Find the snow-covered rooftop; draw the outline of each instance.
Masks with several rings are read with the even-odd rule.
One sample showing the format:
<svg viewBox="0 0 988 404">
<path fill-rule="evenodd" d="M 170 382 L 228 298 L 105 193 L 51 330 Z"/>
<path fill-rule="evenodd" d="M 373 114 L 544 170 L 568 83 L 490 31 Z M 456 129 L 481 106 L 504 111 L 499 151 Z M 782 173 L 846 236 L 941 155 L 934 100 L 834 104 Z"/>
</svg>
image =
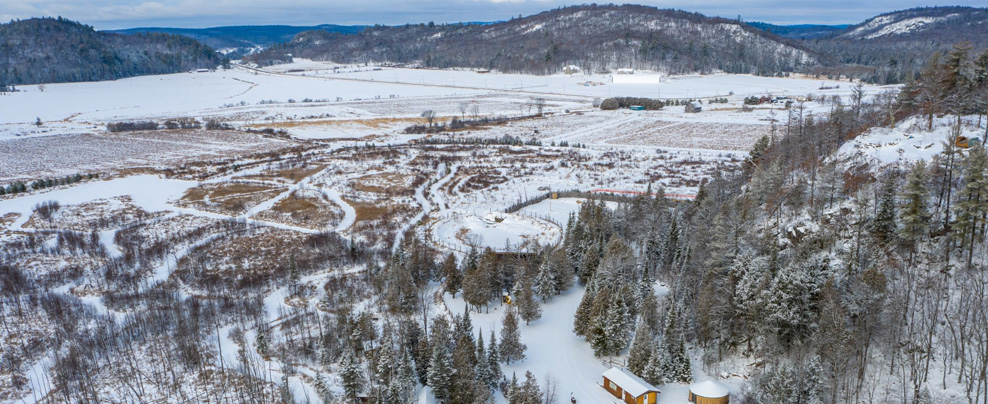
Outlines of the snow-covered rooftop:
<svg viewBox="0 0 988 404">
<path fill-rule="evenodd" d="M 657 388 L 625 369 L 618 367 L 613 367 L 603 373 L 604 377 L 618 385 L 626 392 L 636 397 L 640 396 L 651 391 L 660 392 Z"/>
<path fill-rule="evenodd" d="M 730 394 L 728 388 L 722 384 L 711 380 L 704 381 L 695 383 L 690 386 L 690 391 L 697 395 L 708 398 L 716 398 L 728 396 Z"/>
</svg>

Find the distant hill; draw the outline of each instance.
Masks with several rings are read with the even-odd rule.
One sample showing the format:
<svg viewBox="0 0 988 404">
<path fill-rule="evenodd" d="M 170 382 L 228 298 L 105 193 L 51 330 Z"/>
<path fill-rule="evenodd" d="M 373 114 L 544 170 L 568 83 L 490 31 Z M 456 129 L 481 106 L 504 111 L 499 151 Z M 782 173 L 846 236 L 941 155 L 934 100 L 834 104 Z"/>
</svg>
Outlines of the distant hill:
<svg viewBox="0 0 988 404">
<path fill-rule="evenodd" d="M 423 24 L 388 27 L 375 25 L 351 36 L 319 30 L 299 33 L 290 43 L 274 46 L 248 58 L 261 64 L 281 63 L 288 59 L 286 55 L 342 62 L 371 62 L 420 63 L 429 67 L 470 67 L 496 69 L 501 71 L 546 74 L 560 71 L 564 66 L 574 64 L 592 72 L 623 68 L 650 69 L 673 73 L 707 73 L 717 71 L 771 75 L 798 70 L 817 63 L 817 55 L 797 41 L 780 37 L 732 20 L 707 17 L 700 14 L 642 6 L 587 5 L 561 8 L 522 18 L 483 25 L 473 24 Z"/>
<path fill-rule="evenodd" d="M 973 53 L 988 50 L 988 8 L 958 7 L 927 7 L 897 11 L 883 14 L 825 37 L 805 42 L 806 46 L 834 58 L 834 62 L 844 70 L 851 72 L 858 70 L 857 75 L 876 83 L 892 83 L 905 81 L 915 76 L 936 51 L 947 52 L 960 42 L 965 41 L 971 44 Z"/>
<path fill-rule="evenodd" d="M 0 85 L 107 80 L 140 75 L 172 73 L 200 68 L 213 68 L 221 63 L 221 58 L 210 48 L 194 40 L 180 36 L 156 33 L 135 35 L 126 35 L 94 31 L 92 27 L 60 18 L 39 18 L 0 24 Z"/>
<path fill-rule="evenodd" d="M 811 24 L 793 25 L 778 25 L 761 22 L 746 22 L 751 26 L 785 38 L 796 39 L 814 39 L 830 35 L 843 30 L 849 26 L 848 24 L 838 25 L 815 25 Z"/>
<path fill-rule="evenodd" d="M 939 42 L 953 42 L 959 39 L 974 41 L 988 38 L 988 8 L 960 7 L 924 7 L 890 12 L 871 18 L 860 24 L 849 27 L 834 38 L 839 39 L 874 40 L 879 39 L 892 42 L 899 41 L 914 41 L 919 40 Z M 975 37 L 960 37 L 957 35 L 971 35 Z"/>
<path fill-rule="evenodd" d="M 333 33 L 346 34 L 360 33 L 366 26 L 349 26 L 324 24 L 315 26 L 298 26 L 276 25 L 250 26 L 227 26 L 197 29 L 153 27 L 137 28 L 109 31 L 108 32 L 127 34 L 152 33 L 163 33 L 180 35 L 195 39 L 215 49 L 237 49 L 244 50 L 259 47 L 267 47 L 279 43 L 289 42 L 296 35 L 304 31 L 319 30 Z"/>
</svg>

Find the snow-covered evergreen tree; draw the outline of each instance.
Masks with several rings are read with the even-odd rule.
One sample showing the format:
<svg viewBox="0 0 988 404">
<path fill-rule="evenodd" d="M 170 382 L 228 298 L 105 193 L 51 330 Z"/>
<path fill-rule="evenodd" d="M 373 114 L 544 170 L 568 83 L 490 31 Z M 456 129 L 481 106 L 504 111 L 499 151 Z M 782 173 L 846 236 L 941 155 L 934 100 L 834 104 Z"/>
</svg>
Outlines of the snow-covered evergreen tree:
<svg viewBox="0 0 988 404">
<path fill-rule="evenodd" d="M 489 345 L 487 351 L 487 357 L 492 378 L 495 382 L 501 380 L 503 377 L 503 373 L 500 367 L 500 353 L 498 347 L 498 343 L 492 328 L 490 335 Z"/>
<path fill-rule="evenodd" d="M 669 380 L 667 375 L 672 373 L 673 368 L 669 354 L 669 350 L 665 344 L 663 339 L 660 338 L 653 341 L 650 347 L 651 353 L 648 361 L 641 375 L 643 379 L 653 384 L 666 384 Z"/>
<path fill-rule="evenodd" d="M 430 386 L 435 397 L 440 400 L 444 400 L 449 399 L 453 385 L 454 375 L 456 371 L 453 366 L 453 360 L 452 355 L 447 344 L 434 344 L 433 353 L 430 359 L 430 366 L 428 372 L 428 385 Z"/>
<path fill-rule="evenodd" d="M 900 209 L 900 220 L 902 224 L 899 235 L 905 244 L 909 247 L 911 255 L 915 251 L 916 243 L 926 236 L 929 226 L 930 215 L 928 204 L 929 191 L 927 187 L 929 180 L 925 162 L 921 160 L 913 166 L 908 175 L 901 195 L 902 205 Z"/>
<path fill-rule="evenodd" d="M 557 286 L 558 282 L 556 278 L 557 274 L 553 270 L 550 264 L 549 255 L 548 252 L 539 267 L 536 276 L 534 288 L 535 288 L 535 294 L 545 302 L 549 300 L 555 295 L 557 294 Z"/>
<path fill-rule="evenodd" d="M 897 206 L 895 198 L 896 194 L 896 184 L 895 179 L 898 173 L 892 172 L 888 172 L 882 182 L 881 191 L 878 203 L 878 210 L 872 223 L 872 232 L 878 239 L 884 243 L 892 242 L 897 229 L 895 220 L 897 215 Z"/>
<path fill-rule="evenodd" d="M 640 376 L 645 375 L 645 369 L 651 359 L 653 345 L 653 336 L 644 324 L 640 323 L 636 329 L 634 338 L 632 342 L 627 361 L 627 368 L 633 373 Z"/>
<path fill-rule="evenodd" d="M 527 326 L 532 321 L 541 318 L 542 309 L 536 298 L 532 283 L 531 277 L 524 277 L 520 280 L 520 284 L 516 294 L 517 299 L 516 304 L 520 317 L 525 321 Z"/>
<path fill-rule="evenodd" d="M 351 349 L 347 349 L 344 354 L 339 365 L 339 369 L 345 394 L 351 400 L 355 400 L 357 396 L 362 390 L 364 383 L 364 377 L 361 369 L 360 364 L 354 356 Z"/>
<path fill-rule="evenodd" d="M 456 258 L 451 252 L 443 262 L 441 267 L 444 283 L 445 291 L 455 297 L 457 293 L 462 287 L 463 277 L 463 273 L 457 265 Z"/>
<path fill-rule="evenodd" d="M 501 335 L 499 349 L 500 358 L 508 364 L 525 358 L 524 351 L 528 348 L 520 340 L 520 334 L 517 316 L 511 308 L 506 311 L 502 321 Z"/>
</svg>

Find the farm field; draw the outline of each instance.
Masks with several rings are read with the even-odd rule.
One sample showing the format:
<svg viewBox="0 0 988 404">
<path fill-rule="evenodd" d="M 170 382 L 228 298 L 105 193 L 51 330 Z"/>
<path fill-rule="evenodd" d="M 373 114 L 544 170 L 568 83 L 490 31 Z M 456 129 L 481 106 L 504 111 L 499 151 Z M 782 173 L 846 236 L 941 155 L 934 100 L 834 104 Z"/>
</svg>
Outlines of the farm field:
<svg viewBox="0 0 988 404">
<path fill-rule="evenodd" d="M 761 137 L 781 135 L 793 110 L 769 103 L 743 109 L 745 96 L 805 96 L 799 114 L 826 114 L 834 100 L 849 97 L 851 87 L 809 78 L 770 78 L 741 75 L 663 77 L 638 73 L 645 84 L 601 75 L 534 76 L 467 71 L 345 66 L 301 59 L 292 64 L 266 68 L 235 65 L 232 70 L 140 77 L 106 82 L 21 86 L 22 91 L 0 95 L 0 184 L 42 182 L 25 193 L 0 195 L 0 248 L 19 273 L 51 291 L 49 298 L 96 319 L 81 326 L 95 334 L 139 324 L 149 307 L 136 297 L 154 295 L 155 307 L 184 307 L 202 299 L 201 317 L 213 323 L 210 333 L 182 343 L 201 348 L 203 360 L 189 375 L 182 394 L 203 391 L 236 401 L 221 379 L 244 387 L 259 379 L 255 394 L 269 398 L 285 385 L 297 401 L 323 402 L 319 395 L 343 392 L 338 365 L 322 365 L 313 357 L 340 354 L 298 348 L 291 333 L 310 333 L 348 312 L 364 327 L 383 329 L 391 319 L 374 278 L 396 264 L 399 249 L 402 266 L 428 254 L 460 260 L 477 253 L 529 256 L 564 245 L 570 219 L 601 196 L 607 209 L 624 209 L 639 193 L 662 190 L 687 206 L 704 184 L 740 170 L 751 148 Z M 504 373 L 532 371 L 558 378 L 561 397 L 573 394 L 583 403 L 607 401 L 606 392 L 593 384 L 605 368 L 586 342 L 571 332 L 573 316 L 585 290 L 577 284 L 544 305 L 543 319 L 522 327 L 522 341 L 529 344 L 529 359 L 504 366 Z M 0 353 L 20 351 L 26 360 L 0 369 L 0 402 L 36 403 L 62 388 L 51 377 L 64 358 L 46 347 L 64 319 L 25 317 L 0 334 Z M 158 352 L 125 364 L 107 364 L 96 377 L 103 387 L 91 394 L 125 401 L 135 399 L 110 372 L 133 366 L 164 379 L 161 357 L 189 352 Z M 453 317 L 469 305 L 434 279 L 421 285 L 430 302 L 425 317 Z M 594 102 L 615 96 L 664 98 L 670 105 L 658 111 L 600 110 Z M 500 331 L 503 309 L 495 303 L 475 308 L 474 326 Z M 661 403 L 684 403 L 687 386 L 681 383 L 665 386 Z M 677 100 L 704 99 L 704 112 L 687 114 Z M 747 370 L 741 365 L 722 381 L 737 389 Z M 174 399 L 150 387 L 148 403 Z M 695 364 L 695 379 L 717 377 Z M 434 402 L 430 392 L 419 389 L 420 402 Z M 452 120 L 476 123 L 452 129 Z M 668 289 L 655 282 L 658 298 Z M 219 308 L 232 309 L 237 315 L 221 315 Z M 867 85 L 871 96 L 885 89 Z M 79 173 L 81 180 L 58 182 Z M 694 363 L 704 353 L 691 350 Z"/>
</svg>

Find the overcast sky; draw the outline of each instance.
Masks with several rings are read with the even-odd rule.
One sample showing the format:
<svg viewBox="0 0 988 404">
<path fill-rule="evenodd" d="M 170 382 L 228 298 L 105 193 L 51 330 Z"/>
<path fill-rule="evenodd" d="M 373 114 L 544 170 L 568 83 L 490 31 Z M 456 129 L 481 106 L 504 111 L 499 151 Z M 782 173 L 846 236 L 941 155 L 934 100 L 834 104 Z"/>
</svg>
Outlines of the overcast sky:
<svg viewBox="0 0 988 404">
<path fill-rule="evenodd" d="M 60 16 L 85 23 L 100 29 L 112 29 L 151 26 L 186 27 L 192 28 L 231 25 L 283 24 L 288 25 L 312 25 L 325 23 L 346 25 L 415 23 L 433 21 L 438 22 L 497 21 L 520 15 L 529 15 L 561 6 L 588 3 L 582 1 L 550 0 L 239 0 L 0 0 L 0 21 L 43 16 Z M 819 0 L 813 1 L 785 0 L 642 0 L 636 3 L 699 12 L 707 15 L 734 18 L 740 15 L 745 21 L 764 21 L 781 24 L 819 23 L 824 24 L 847 24 L 860 22 L 875 15 L 890 11 L 921 6 L 952 5 L 984 6 L 984 0 L 923 1 L 913 0 Z"/>
</svg>

